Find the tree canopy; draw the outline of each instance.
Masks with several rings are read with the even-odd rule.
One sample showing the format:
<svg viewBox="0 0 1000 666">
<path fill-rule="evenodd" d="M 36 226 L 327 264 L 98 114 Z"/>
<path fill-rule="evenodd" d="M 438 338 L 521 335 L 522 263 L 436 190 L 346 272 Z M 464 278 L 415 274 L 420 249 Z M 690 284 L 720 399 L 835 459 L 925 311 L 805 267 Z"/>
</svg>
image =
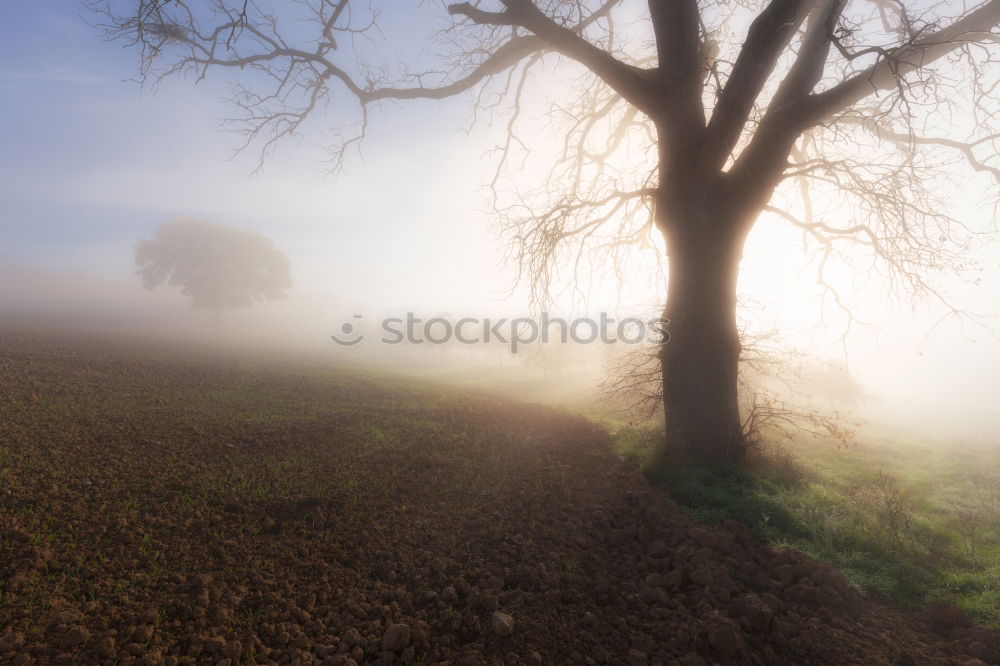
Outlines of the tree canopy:
<svg viewBox="0 0 1000 666">
<path fill-rule="evenodd" d="M 255 301 L 281 299 L 291 284 L 289 259 L 274 247 L 271 241 L 257 233 L 190 219 L 167 222 L 159 228 L 154 239 L 140 240 L 135 247 L 135 260 L 137 272 L 146 288 L 152 289 L 162 285 L 178 287 L 184 295 L 190 297 L 193 307 L 209 309 L 218 314 L 224 310 L 251 306 Z"/>
</svg>

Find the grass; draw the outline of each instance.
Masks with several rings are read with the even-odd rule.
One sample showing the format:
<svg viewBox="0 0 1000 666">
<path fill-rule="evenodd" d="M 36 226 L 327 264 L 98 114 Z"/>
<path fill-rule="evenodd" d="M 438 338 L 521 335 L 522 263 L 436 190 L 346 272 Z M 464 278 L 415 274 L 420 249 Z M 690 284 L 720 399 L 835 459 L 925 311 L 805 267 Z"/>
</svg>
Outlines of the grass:
<svg viewBox="0 0 1000 666">
<path fill-rule="evenodd" d="M 772 543 L 792 546 L 839 567 L 859 588 L 876 597 L 904 606 L 917 606 L 930 599 L 943 600 L 964 608 L 977 621 L 1000 629 L 1000 449 L 949 447 L 875 437 L 846 449 L 816 442 L 797 441 L 766 445 L 752 455 L 747 468 L 735 469 L 688 463 L 675 452 L 657 456 L 659 434 L 650 429 L 622 428 L 614 436 L 620 452 L 636 461 L 646 474 L 696 517 L 712 523 L 732 519 L 743 522 Z"/>
</svg>

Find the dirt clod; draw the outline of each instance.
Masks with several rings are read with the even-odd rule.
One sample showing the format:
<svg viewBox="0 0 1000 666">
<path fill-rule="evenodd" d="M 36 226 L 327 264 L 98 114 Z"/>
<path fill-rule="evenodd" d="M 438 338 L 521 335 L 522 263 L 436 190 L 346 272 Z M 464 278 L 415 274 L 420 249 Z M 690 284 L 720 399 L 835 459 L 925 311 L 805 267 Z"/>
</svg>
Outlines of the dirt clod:
<svg viewBox="0 0 1000 666">
<path fill-rule="evenodd" d="M 86 642 L 90 639 L 90 632 L 85 627 L 79 626 L 74 626 L 67 631 L 64 636 L 63 643 L 68 647 L 74 647 Z"/>
<path fill-rule="evenodd" d="M 647 666 L 648 660 L 646 653 L 632 647 L 627 654 L 626 659 L 628 666 Z"/>
<path fill-rule="evenodd" d="M 389 626 L 382 637 L 381 646 L 383 651 L 397 652 L 401 651 L 409 645 L 411 638 L 411 631 L 409 626 L 405 624 L 394 624 Z"/>
<path fill-rule="evenodd" d="M 514 633 L 515 625 L 514 619 L 511 615 L 498 611 L 494 611 L 491 618 L 491 624 L 494 634 L 501 637 L 506 637 L 510 636 Z"/>
</svg>

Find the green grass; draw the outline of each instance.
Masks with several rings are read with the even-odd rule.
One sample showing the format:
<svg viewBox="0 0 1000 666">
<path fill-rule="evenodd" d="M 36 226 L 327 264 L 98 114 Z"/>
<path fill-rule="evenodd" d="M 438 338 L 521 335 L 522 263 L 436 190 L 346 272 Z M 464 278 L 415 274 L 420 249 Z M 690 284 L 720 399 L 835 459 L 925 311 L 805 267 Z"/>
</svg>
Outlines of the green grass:
<svg viewBox="0 0 1000 666">
<path fill-rule="evenodd" d="M 839 567 L 857 586 L 872 595 L 904 606 L 916 606 L 929 599 L 945 600 L 963 607 L 977 621 L 1000 629 L 1000 449 L 936 446 L 913 442 L 873 438 L 846 449 L 822 443 L 799 441 L 767 446 L 754 454 L 746 468 L 736 469 L 688 463 L 677 453 L 657 454 L 659 433 L 648 429 L 623 428 L 614 437 L 622 454 L 635 460 L 646 474 L 696 517 L 713 523 L 732 518 L 745 523 L 770 542 L 792 546 Z"/>
</svg>

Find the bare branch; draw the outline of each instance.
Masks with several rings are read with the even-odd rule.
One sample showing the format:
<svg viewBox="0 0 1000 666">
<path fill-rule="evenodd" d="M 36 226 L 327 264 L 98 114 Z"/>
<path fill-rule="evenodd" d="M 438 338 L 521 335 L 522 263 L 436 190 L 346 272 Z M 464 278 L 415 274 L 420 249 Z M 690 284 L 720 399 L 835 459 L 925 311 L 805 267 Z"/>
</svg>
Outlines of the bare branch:
<svg viewBox="0 0 1000 666">
<path fill-rule="evenodd" d="M 643 70 L 620 61 L 607 52 L 595 46 L 580 35 L 578 30 L 560 25 L 544 14 L 529 0 L 502 0 L 507 10 L 501 14 L 493 14 L 488 17 L 491 21 L 498 20 L 497 16 L 504 16 L 514 25 L 521 26 L 538 36 L 552 49 L 577 61 L 587 67 L 621 95 L 640 108 L 651 109 L 653 91 Z M 618 2 L 604 4 L 604 11 Z"/>
<path fill-rule="evenodd" d="M 915 39 L 889 52 L 875 64 L 864 71 L 815 96 L 803 103 L 801 113 L 805 122 L 812 124 L 822 122 L 843 111 L 872 94 L 897 88 L 898 82 L 908 74 L 928 66 L 942 57 L 966 45 L 986 41 L 995 41 L 997 37 L 994 31 L 1000 23 L 1000 0 L 989 0 L 977 9 L 970 12 L 949 26 L 929 35 Z"/>
</svg>

